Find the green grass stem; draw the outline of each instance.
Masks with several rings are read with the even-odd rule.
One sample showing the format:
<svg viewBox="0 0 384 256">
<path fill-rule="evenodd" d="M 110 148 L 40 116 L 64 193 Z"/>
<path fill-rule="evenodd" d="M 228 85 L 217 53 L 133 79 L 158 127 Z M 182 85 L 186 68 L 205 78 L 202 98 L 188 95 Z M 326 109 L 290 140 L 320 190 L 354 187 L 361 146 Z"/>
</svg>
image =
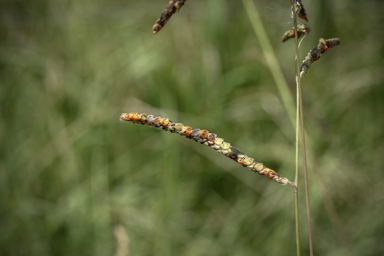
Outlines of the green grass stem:
<svg viewBox="0 0 384 256">
<path fill-rule="evenodd" d="M 297 187 L 294 192 L 295 194 L 295 220 L 296 226 L 296 248 L 297 256 L 300 256 L 300 240 L 299 217 L 298 198 L 299 176 L 299 128 L 300 112 L 301 92 L 299 74 L 299 66 L 298 62 L 299 58 L 299 54 L 297 26 L 297 16 L 295 11 L 296 9 L 296 5 L 293 0 L 291 0 L 291 4 L 293 16 L 293 20 L 295 33 L 295 51 L 296 77 L 295 82 L 296 80 L 296 122 L 295 129 L 296 133 L 295 146 L 295 183 Z"/>
<path fill-rule="evenodd" d="M 306 152 L 305 137 L 304 120 L 303 116 L 302 95 L 301 88 L 300 69 L 299 62 L 300 58 L 299 53 L 299 46 L 297 28 L 297 16 L 295 11 L 296 9 L 296 1 L 291 0 L 291 2 L 295 32 L 295 47 L 296 55 L 295 59 L 296 69 L 296 92 L 297 96 L 296 109 L 296 167 L 295 178 L 296 186 L 298 186 L 299 159 L 299 128 L 301 132 L 301 140 L 303 160 L 304 182 L 305 186 L 306 206 L 307 215 L 308 233 L 310 256 L 313 256 L 313 246 L 312 237 L 310 212 L 309 203 L 309 193 L 308 184 L 307 165 Z M 299 234 L 298 201 L 298 192 L 296 188 L 295 193 L 296 233 L 297 243 L 297 255 L 300 256 Z"/>
</svg>

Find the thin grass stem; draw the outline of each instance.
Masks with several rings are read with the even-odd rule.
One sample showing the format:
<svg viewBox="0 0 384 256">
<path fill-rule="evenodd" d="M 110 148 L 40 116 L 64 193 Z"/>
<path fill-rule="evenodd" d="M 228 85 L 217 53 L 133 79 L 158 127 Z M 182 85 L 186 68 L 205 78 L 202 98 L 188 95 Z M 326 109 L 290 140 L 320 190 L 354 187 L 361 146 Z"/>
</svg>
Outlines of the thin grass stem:
<svg viewBox="0 0 384 256">
<path fill-rule="evenodd" d="M 298 158 L 299 160 L 298 152 L 299 136 L 298 132 L 299 128 L 299 121 L 300 119 L 300 124 L 302 152 L 303 160 L 304 182 L 305 186 L 306 206 L 307 216 L 308 232 L 308 236 L 310 252 L 310 256 L 313 256 L 313 247 L 310 216 L 309 200 L 309 196 L 307 168 L 306 153 L 305 138 L 305 134 L 303 116 L 302 98 L 301 85 L 299 61 L 299 47 L 297 27 L 296 0 L 291 0 L 292 9 L 294 26 L 295 30 L 295 44 L 296 56 L 295 60 L 296 68 L 296 81 L 297 93 L 297 97 L 296 124 L 296 169 L 295 182 L 298 187 L 298 173 L 299 165 Z M 295 209 L 297 217 L 296 222 L 297 220 L 297 244 L 298 246 L 297 251 L 297 255 L 300 254 L 299 250 L 299 246 L 298 213 L 298 208 Z M 295 202 L 297 202 L 298 198 L 297 191 L 296 189 Z M 298 205 L 295 203 L 295 208 Z"/>
<path fill-rule="evenodd" d="M 312 240 L 311 221 L 310 215 L 309 198 L 308 177 L 307 170 L 306 149 L 305 142 L 305 138 L 304 127 L 302 106 L 301 93 L 301 85 L 297 86 L 300 90 L 299 94 L 300 96 L 300 124 L 301 128 L 302 148 L 303 161 L 304 181 L 305 186 L 306 204 L 307 217 L 308 231 L 308 235 L 310 252 L 310 256 L 313 256 L 313 244 Z M 297 80 L 300 81 L 300 77 L 297 77 Z"/>
<path fill-rule="evenodd" d="M 294 0 L 291 0 L 291 5 L 292 9 L 293 19 L 295 34 L 295 48 L 296 52 L 295 56 L 296 72 L 296 124 L 295 128 L 296 132 L 295 149 L 295 183 L 297 187 L 294 192 L 295 192 L 295 212 L 296 232 L 296 236 L 297 256 L 300 256 L 300 238 L 299 221 L 298 198 L 298 187 L 299 181 L 298 183 L 299 163 L 299 129 L 300 107 L 301 93 L 300 86 L 301 86 L 299 78 L 299 69 L 298 60 L 299 58 L 297 25 L 296 4 Z"/>
</svg>

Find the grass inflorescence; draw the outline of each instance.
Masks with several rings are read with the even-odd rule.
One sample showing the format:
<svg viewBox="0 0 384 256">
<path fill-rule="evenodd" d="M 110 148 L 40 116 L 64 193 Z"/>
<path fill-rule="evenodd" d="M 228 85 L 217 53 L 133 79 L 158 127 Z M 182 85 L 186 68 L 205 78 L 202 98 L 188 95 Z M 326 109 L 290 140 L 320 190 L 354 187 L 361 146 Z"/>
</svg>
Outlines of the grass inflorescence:
<svg viewBox="0 0 384 256">
<path fill-rule="evenodd" d="M 249 157 L 246 154 L 234 147 L 223 139 L 205 129 L 194 129 L 189 126 L 186 126 L 180 123 L 174 123 L 167 118 L 157 117 L 143 113 L 131 112 L 133 113 L 123 113 L 120 117 L 120 121 L 127 121 L 135 123 L 158 128 L 178 134 L 194 140 L 209 147 L 249 169 L 261 175 L 263 175 L 282 185 L 289 185 L 296 187 L 293 183 L 286 178 L 280 175 L 273 170 L 269 168 Z"/>
</svg>

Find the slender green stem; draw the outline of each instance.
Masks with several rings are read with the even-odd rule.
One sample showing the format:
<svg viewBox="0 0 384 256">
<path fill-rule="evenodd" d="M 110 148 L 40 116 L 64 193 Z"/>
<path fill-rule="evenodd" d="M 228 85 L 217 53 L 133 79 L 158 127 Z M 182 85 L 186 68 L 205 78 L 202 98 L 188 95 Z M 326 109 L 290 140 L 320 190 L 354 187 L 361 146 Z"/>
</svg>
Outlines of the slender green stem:
<svg viewBox="0 0 384 256">
<path fill-rule="evenodd" d="M 306 151 L 305 140 L 304 126 L 303 119 L 303 113 L 302 109 L 303 109 L 302 105 L 301 94 L 301 85 L 299 85 L 300 93 L 299 91 L 300 99 L 300 124 L 301 128 L 302 146 L 303 161 L 304 179 L 305 186 L 306 204 L 307 217 L 308 231 L 308 235 L 310 252 L 310 256 L 313 256 L 313 244 L 312 240 L 311 221 L 310 215 L 309 198 L 308 178 L 307 171 Z M 300 81 L 300 77 L 296 78 Z"/>
<path fill-rule="evenodd" d="M 310 255 L 313 256 L 313 250 L 311 226 L 310 221 L 309 198 L 307 172 L 307 168 L 304 125 L 303 122 L 301 88 L 299 60 L 299 47 L 297 34 L 297 26 L 296 3 L 292 0 L 291 2 L 295 32 L 296 64 L 296 84 L 297 88 L 296 121 L 296 165 L 295 180 L 296 188 L 294 189 L 295 195 L 295 207 L 296 229 L 297 255 L 300 256 L 299 227 L 298 198 L 298 192 L 297 188 L 298 184 L 299 154 L 299 126 L 301 131 L 302 143 L 303 165 L 304 171 L 307 213 L 308 227 L 310 251 Z M 276 83 L 284 104 L 286 108 L 292 124 L 294 124 L 293 111 L 292 107 L 293 105 L 292 98 L 289 93 L 288 87 L 284 78 L 277 59 L 275 55 L 259 14 L 252 0 L 242 0 L 249 18 L 256 34 L 274 79 Z"/>
<path fill-rule="evenodd" d="M 306 198 L 307 221 L 308 227 L 308 235 L 310 251 L 310 256 L 313 256 L 313 247 L 311 225 L 310 217 L 309 198 L 308 180 L 307 173 L 306 148 L 305 143 L 305 134 L 303 116 L 302 98 L 301 85 L 300 73 L 299 60 L 299 48 L 297 28 L 296 1 L 291 0 L 293 11 L 293 18 L 295 30 L 295 39 L 296 57 L 295 61 L 296 65 L 296 78 L 297 96 L 296 127 L 296 172 L 295 181 L 297 187 L 298 181 L 298 150 L 299 138 L 298 134 L 299 126 L 299 119 L 300 121 L 300 127 L 302 142 L 303 167 L 304 173 L 305 192 Z M 297 231 L 297 240 L 299 237 L 298 230 Z M 297 192 L 296 194 L 295 200 L 299 200 L 297 198 Z M 298 247 L 298 255 L 300 254 Z M 298 228 L 298 222 L 296 227 Z M 298 210 L 296 208 L 296 213 Z"/>
<path fill-rule="evenodd" d="M 289 91 L 288 86 L 282 72 L 277 58 L 274 52 L 268 37 L 257 9 L 252 0 L 243 0 L 243 3 L 254 30 L 266 59 L 267 62 L 280 94 L 282 98 L 283 103 L 288 113 L 288 114 L 293 126 L 294 124 L 295 126 L 293 104 L 293 99 Z M 297 168 L 295 177 L 296 186 L 294 186 L 295 200 L 295 208 L 296 230 L 297 256 L 300 256 L 299 229 L 298 201 L 298 192 L 297 188 L 298 178 L 298 150 L 299 146 L 297 141 L 296 151 L 297 151 L 296 156 Z M 296 56 L 298 59 L 298 45 L 297 32 L 295 38 L 296 42 Z M 296 22 L 296 15 L 294 18 L 295 27 L 295 31 L 297 31 L 297 20 Z M 299 126 L 298 122 L 299 118 L 299 114 L 297 113 L 297 121 L 296 125 L 297 129 Z M 296 136 L 298 141 L 299 135 L 298 130 Z M 299 66 L 295 70 L 299 73 Z M 299 106 L 297 106 L 297 111 L 299 111 Z M 294 6 L 292 3 L 292 9 Z M 297 65 L 298 66 L 298 63 L 296 60 Z M 297 78 L 299 74 L 297 73 Z"/>
<path fill-rule="evenodd" d="M 299 129 L 300 107 L 301 94 L 300 85 L 301 87 L 299 76 L 299 66 L 298 62 L 299 56 L 298 44 L 297 21 L 296 8 L 296 4 L 294 0 L 291 0 L 291 5 L 292 9 L 293 19 L 295 34 L 295 45 L 296 53 L 295 57 L 296 71 L 296 127 L 296 132 L 295 151 L 296 155 L 295 160 L 295 183 L 297 187 L 294 192 L 295 192 L 295 211 L 296 233 L 297 256 L 300 256 L 300 241 L 299 222 L 298 199 L 298 187 L 299 181 L 298 183 L 299 163 Z"/>
<path fill-rule="evenodd" d="M 299 227 L 299 221 L 298 204 L 298 189 L 297 187 L 294 189 L 295 199 L 295 214 L 296 232 L 296 240 L 297 256 L 300 256 L 300 244 Z M 295 185 L 297 186 L 297 184 Z"/>
</svg>

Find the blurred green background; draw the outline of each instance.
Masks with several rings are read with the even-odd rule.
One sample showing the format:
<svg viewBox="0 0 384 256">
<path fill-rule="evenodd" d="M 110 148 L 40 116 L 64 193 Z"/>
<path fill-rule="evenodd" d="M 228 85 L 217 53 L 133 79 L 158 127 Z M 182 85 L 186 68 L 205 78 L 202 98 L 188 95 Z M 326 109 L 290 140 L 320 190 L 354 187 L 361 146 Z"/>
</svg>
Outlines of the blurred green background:
<svg viewBox="0 0 384 256">
<path fill-rule="evenodd" d="M 0 255 L 137 255 L 142 256 L 195 255 L 296 255 L 293 189 L 273 182 L 246 169 L 208 148 L 174 134 L 119 121 L 121 112 L 144 112 L 163 116 L 196 128 L 208 129 L 272 169 L 293 181 L 295 160 L 294 129 L 281 100 L 282 96 L 295 98 L 294 69 L 294 41 L 281 43 L 281 35 L 292 26 L 288 0 L 255 1 L 290 90 L 291 95 L 280 95 L 247 14 L 241 1 L 190 0 L 156 36 L 150 29 L 169 1 L 91 0 L 62 0 L 2 1 L 0 8 L 0 139 Z M 341 38 L 341 45 L 328 51 L 313 65 L 303 80 L 304 117 L 307 136 L 311 209 L 315 255 L 384 255 L 383 183 L 384 175 L 384 68 L 383 1 L 321 0 L 304 1 L 312 31 L 301 45 L 301 60 L 320 38 Z M 300 194 L 301 246 L 303 255 L 308 255 L 303 184 L 301 180 Z"/>
</svg>

